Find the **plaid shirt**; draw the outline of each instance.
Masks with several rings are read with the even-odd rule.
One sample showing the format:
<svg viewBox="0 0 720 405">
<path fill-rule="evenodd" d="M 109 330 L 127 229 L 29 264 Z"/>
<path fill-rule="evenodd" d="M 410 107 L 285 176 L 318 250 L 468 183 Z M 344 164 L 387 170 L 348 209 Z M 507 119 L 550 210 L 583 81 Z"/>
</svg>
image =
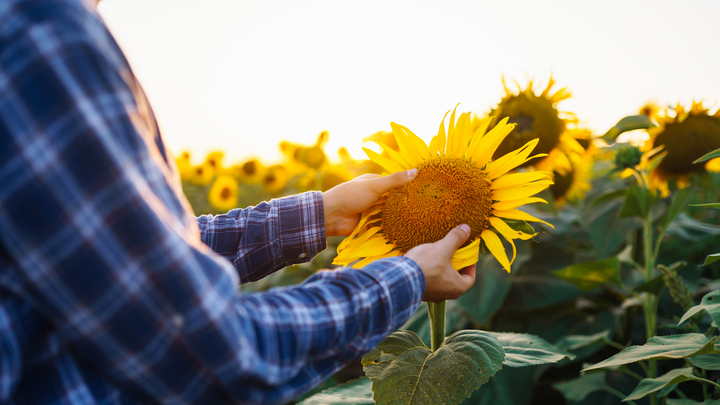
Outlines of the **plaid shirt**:
<svg viewBox="0 0 720 405">
<path fill-rule="evenodd" d="M 313 387 L 351 360 L 363 354 L 406 321 L 417 309 L 426 284 L 417 264 L 403 257 L 381 260 L 363 269 L 318 273 L 299 286 L 264 293 L 238 294 L 237 283 L 259 279 L 282 267 L 306 261 L 325 248 L 322 196 L 317 191 L 288 197 L 222 215 L 193 217 L 182 193 L 174 164 L 162 141 L 152 112 L 126 60 L 94 9 L 83 0 L 1 0 L 0 5 L 0 404 L 179 404 L 282 403 Z"/>
</svg>

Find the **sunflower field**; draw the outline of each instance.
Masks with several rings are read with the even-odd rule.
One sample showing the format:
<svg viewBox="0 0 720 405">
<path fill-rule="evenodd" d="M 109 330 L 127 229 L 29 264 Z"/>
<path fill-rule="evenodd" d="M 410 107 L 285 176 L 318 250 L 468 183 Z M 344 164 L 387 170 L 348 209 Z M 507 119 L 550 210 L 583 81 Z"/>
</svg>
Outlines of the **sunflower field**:
<svg viewBox="0 0 720 405">
<path fill-rule="evenodd" d="M 360 267 L 381 258 L 401 255 L 419 244 L 437 241 L 458 224 L 468 223 L 473 233 L 451 259 L 456 270 L 477 263 L 476 285 L 458 300 L 422 305 L 408 323 L 367 354 L 292 403 L 311 404 L 617 404 L 720 405 L 720 111 L 698 100 L 689 105 L 662 106 L 650 103 L 622 118 L 605 132 L 597 133 L 583 125 L 584 120 L 561 106 L 572 94 L 553 80 L 505 87 L 505 94 L 484 112 L 465 112 L 460 105 L 438 113 L 439 132 L 419 136 L 403 125 L 391 123 L 389 128 L 364 138 L 367 160 L 356 160 L 343 148 L 331 152 L 325 149 L 330 133 L 323 132 L 306 144 L 281 142 L 282 162 L 264 162 L 254 159 L 230 165 L 220 151 L 209 154 L 199 163 L 184 152 L 176 161 L 186 194 L 196 214 L 216 214 L 257 204 L 264 200 L 310 190 L 326 190 L 365 173 L 386 174 L 418 167 L 418 176 L 409 184 L 389 192 L 364 214 L 351 236 L 329 238 L 327 249 L 307 264 L 287 267 L 258 282 L 242 285 L 242 291 L 260 291 L 298 284 L 322 268 Z"/>
</svg>

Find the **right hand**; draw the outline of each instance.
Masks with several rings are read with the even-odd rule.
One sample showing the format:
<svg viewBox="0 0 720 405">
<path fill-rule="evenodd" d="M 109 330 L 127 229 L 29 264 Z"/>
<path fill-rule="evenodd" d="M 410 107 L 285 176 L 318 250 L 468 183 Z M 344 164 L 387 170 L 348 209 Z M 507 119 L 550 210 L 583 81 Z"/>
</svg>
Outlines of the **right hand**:
<svg viewBox="0 0 720 405">
<path fill-rule="evenodd" d="M 442 239 L 436 242 L 417 246 L 408 251 L 405 256 L 415 261 L 424 273 L 426 284 L 423 300 L 438 303 L 450 299 L 456 299 L 472 287 L 475 281 L 476 265 L 474 264 L 457 271 L 451 266 L 451 259 L 456 250 L 463 245 L 470 235 L 470 226 L 463 224 L 453 229 Z"/>
</svg>

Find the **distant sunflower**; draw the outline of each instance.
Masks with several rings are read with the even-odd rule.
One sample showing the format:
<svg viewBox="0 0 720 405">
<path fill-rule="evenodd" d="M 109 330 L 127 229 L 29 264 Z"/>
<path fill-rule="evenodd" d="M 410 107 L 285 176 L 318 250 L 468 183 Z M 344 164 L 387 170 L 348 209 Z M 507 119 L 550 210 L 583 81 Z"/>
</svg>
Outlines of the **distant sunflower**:
<svg viewBox="0 0 720 405">
<path fill-rule="evenodd" d="M 261 182 L 265 189 L 271 192 L 276 192 L 282 189 L 286 184 L 288 179 L 288 175 L 287 171 L 284 166 L 280 165 L 274 165 L 269 167 L 264 173 Z"/>
<path fill-rule="evenodd" d="M 257 183 L 262 177 L 264 171 L 264 167 L 260 161 L 256 159 L 249 159 L 243 163 L 234 167 L 232 171 L 233 174 L 238 181 L 249 184 Z"/>
<path fill-rule="evenodd" d="M 311 146 L 307 146 L 295 144 L 288 141 L 282 141 L 280 144 L 280 149 L 286 157 L 286 168 L 290 170 L 292 174 L 300 174 L 309 168 L 317 170 L 323 167 L 327 162 L 327 157 L 325 153 L 324 148 L 329 139 L 329 131 L 322 131 L 318 136 L 315 144 Z"/>
<path fill-rule="evenodd" d="M 566 88 L 562 88 L 556 91 L 552 90 L 555 84 L 555 80 L 551 77 L 546 86 L 539 95 L 535 93 L 533 81 L 529 81 L 528 86 L 523 90 L 518 84 L 518 92 L 513 92 L 507 86 L 503 77 L 503 84 L 506 94 L 495 108 L 489 114 L 501 119 L 508 117 L 508 122 L 518 125 L 511 135 L 506 138 L 495 152 L 493 158 L 497 158 L 517 149 L 531 140 L 539 139 L 535 152 L 547 154 L 546 158 L 536 161 L 523 163 L 520 167 L 533 166 L 541 170 L 566 172 L 572 168 L 566 153 L 562 153 L 561 149 L 582 151 L 583 149 L 567 130 L 567 124 L 575 119 L 571 113 L 558 111 L 557 103 L 571 97 L 570 91 Z"/>
<path fill-rule="evenodd" d="M 215 172 L 219 172 L 221 170 L 222 166 L 222 160 L 224 156 L 224 153 L 220 151 L 215 151 L 213 152 L 212 152 L 207 155 L 205 163 L 211 166 L 212 166 L 215 171 Z"/>
<path fill-rule="evenodd" d="M 190 180 L 192 176 L 192 167 L 191 163 L 190 152 L 184 151 L 179 157 L 175 159 L 176 164 L 181 180 L 186 181 Z"/>
<path fill-rule="evenodd" d="M 215 175 L 215 167 L 206 162 L 201 165 L 193 167 L 190 176 L 190 181 L 195 184 L 200 185 L 207 185 L 211 183 Z"/>
<path fill-rule="evenodd" d="M 238 184 L 231 176 L 219 176 L 209 191 L 208 200 L 212 206 L 221 211 L 228 211 L 237 207 L 238 195 Z"/>
<path fill-rule="evenodd" d="M 342 183 L 352 180 L 354 176 L 352 174 L 343 164 L 329 166 L 323 170 L 319 173 L 320 179 L 320 187 L 321 191 L 326 191 Z"/>
<path fill-rule="evenodd" d="M 649 175 L 649 186 L 653 189 L 659 190 L 664 198 L 669 194 L 669 183 L 673 178 L 679 189 L 687 187 L 690 174 L 701 174 L 710 171 L 720 171 L 720 160 L 714 159 L 704 164 L 693 164 L 694 161 L 712 151 L 720 148 L 720 108 L 711 115 L 708 109 L 704 108 L 702 102 L 693 102 L 689 112 L 679 103 L 673 110 L 665 108 L 655 110 L 653 118 L 659 126 L 646 130 L 651 137 L 644 146 L 646 151 L 663 147 L 663 151 L 667 153 L 663 160 L 655 167 Z"/>
<path fill-rule="evenodd" d="M 563 173 L 556 171 L 553 172 L 554 178 L 554 183 L 549 188 L 555 199 L 556 204 L 562 205 L 569 201 L 572 202 L 582 200 L 586 194 L 592 187 L 589 180 L 593 159 L 589 153 L 585 155 L 570 155 L 571 170 L 567 170 Z"/>
<path fill-rule="evenodd" d="M 382 258 L 402 255 L 415 246 L 440 240 L 455 226 L 466 223 L 471 227 L 471 234 L 467 242 L 453 255 L 452 264 L 456 270 L 477 262 L 481 240 L 508 272 L 515 257 L 514 239 L 530 239 L 533 235 L 514 230 L 502 219 L 544 222 L 515 208 L 525 204 L 545 201 L 533 196 L 552 184 L 550 172 L 540 172 L 505 174 L 509 171 L 540 155 L 529 157 L 539 140 L 532 140 L 516 150 L 494 159 L 492 157 L 498 147 L 515 126 L 503 119 L 494 129 L 485 134 L 491 118 L 486 118 L 474 133 L 470 129 L 470 113 L 462 113 L 457 121 L 453 110 L 446 135 L 444 118 L 438 132 L 428 145 L 406 127 L 391 123 L 400 152 L 387 148 L 390 159 L 364 147 L 370 159 L 379 164 L 389 173 L 417 168 L 419 172 L 413 181 L 386 194 L 372 207 L 362 214 L 359 224 L 340 245 L 334 263 L 359 267 Z M 506 239 L 513 247 L 513 257 L 509 260 L 498 234 Z"/>
</svg>

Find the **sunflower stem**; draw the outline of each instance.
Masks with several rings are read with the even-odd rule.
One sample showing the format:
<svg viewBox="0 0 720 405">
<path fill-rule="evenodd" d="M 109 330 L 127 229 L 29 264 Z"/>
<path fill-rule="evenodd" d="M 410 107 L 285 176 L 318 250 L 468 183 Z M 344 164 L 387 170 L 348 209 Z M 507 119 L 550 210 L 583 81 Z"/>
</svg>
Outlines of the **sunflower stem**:
<svg viewBox="0 0 720 405">
<path fill-rule="evenodd" d="M 431 350 L 434 352 L 441 346 L 445 338 L 445 325 L 446 301 L 439 303 L 434 303 L 428 302 L 428 313 L 430 318 L 431 330 Z"/>
<path fill-rule="evenodd" d="M 652 220 L 649 211 L 646 215 L 644 223 L 644 236 L 643 240 L 645 257 L 646 277 L 647 282 L 653 278 L 654 263 L 655 257 L 652 236 Z M 647 292 L 647 302 L 644 309 L 646 327 L 647 339 L 654 337 L 656 330 L 656 322 L 657 302 L 655 302 L 655 297 L 651 294 Z M 655 378 L 657 367 L 655 360 L 649 360 L 648 378 Z M 658 400 L 655 392 L 650 395 L 651 405 L 656 405 Z"/>
</svg>

